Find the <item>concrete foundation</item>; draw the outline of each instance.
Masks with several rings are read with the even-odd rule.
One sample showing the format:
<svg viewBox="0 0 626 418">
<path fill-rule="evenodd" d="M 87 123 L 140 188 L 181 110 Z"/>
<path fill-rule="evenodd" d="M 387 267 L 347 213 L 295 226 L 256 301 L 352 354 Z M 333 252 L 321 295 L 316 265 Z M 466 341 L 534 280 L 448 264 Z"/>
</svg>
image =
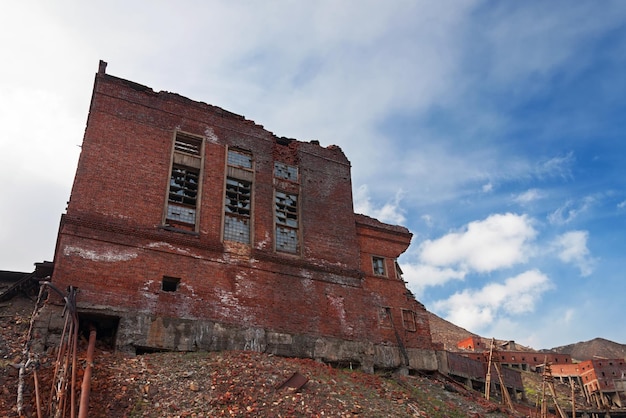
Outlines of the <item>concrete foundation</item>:
<svg viewBox="0 0 626 418">
<path fill-rule="evenodd" d="M 101 333 L 111 336 L 112 349 L 123 352 L 131 353 L 155 351 L 202 351 L 247 350 L 289 357 L 310 358 L 323 362 L 348 367 L 360 368 L 368 373 L 380 369 L 391 370 L 410 370 L 433 371 L 438 369 L 436 351 L 410 348 L 406 349 L 409 361 L 408 366 L 399 347 L 391 345 L 386 345 L 301 334 L 283 333 L 257 327 L 243 327 L 204 320 L 172 318 L 136 313 L 104 311 L 95 309 L 79 309 L 79 318 L 88 317 L 96 328 L 109 327 L 111 323 L 117 322 L 117 329 L 103 329 Z M 58 346 L 65 321 L 62 315 L 63 307 L 49 304 L 40 311 L 34 326 L 36 340 L 33 346 L 35 351 L 42 351 Z M 98 315 L 107 319 L 98 324 Z M 119 322 L 110 320 L 118 317 Z"/>
</svg>

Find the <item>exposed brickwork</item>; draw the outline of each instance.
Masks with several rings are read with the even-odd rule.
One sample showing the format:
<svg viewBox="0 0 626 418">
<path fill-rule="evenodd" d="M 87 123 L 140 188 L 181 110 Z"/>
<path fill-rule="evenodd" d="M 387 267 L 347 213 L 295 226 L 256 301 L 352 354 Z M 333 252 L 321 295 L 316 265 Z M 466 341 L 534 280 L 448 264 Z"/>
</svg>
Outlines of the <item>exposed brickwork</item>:
<svg viewBox="0 0 626 418">
<path fill-rule="evenodd" d="M 163 337 L 144 335 L 152 329 L 168 329 L 167 320 L 196 320 L 242 328 L 251 327 L 269 332 L 395 347 L 403 356 L 394 363 L 417 365 L 416 352 L 433 350 L 427 313 L 422 305 L 414 299 L 396 273 L 395 260 L 408 246 L 412 237 L 408 230 L 353 213 L 350 164 L 340 148 L 276 137 L 261 126 L 222 109 L 166 92 L 156 93 L 149 88 L 105 74 L 102 70 L 97 74 L 83 146 L 68 208 L 59 229 L 53 281 L 59 288 L 71 285 L 79 287 L 79 309 L 128 317 L 134 313 L 154 322 L 154 327 L 119 331 L 137 338 L 124 343 L 170 348 Z M 177 130 L 203 139 L 196 224 L 187 231 L 171 229 L 165 222 L 174 140 Z M 251 244 L 223 241 L 227 150 L 231 148 L 241 149 L 253 156 Z M 275 251 L 274 195 L 277 190 L 298 194 L 298 215 L 299 251 L 294 254 Z M 292 182 L 274 177 L 274 162 L 298 166 L 299 178 Z M 386 277 L 373 274 L 372 255 L 384 259 Z M 163 276 L 181 279 L 176 292 L 161 289 Z M 388 324 L 381 316 L 381 309 L 391 313 Z"/>
</svg>

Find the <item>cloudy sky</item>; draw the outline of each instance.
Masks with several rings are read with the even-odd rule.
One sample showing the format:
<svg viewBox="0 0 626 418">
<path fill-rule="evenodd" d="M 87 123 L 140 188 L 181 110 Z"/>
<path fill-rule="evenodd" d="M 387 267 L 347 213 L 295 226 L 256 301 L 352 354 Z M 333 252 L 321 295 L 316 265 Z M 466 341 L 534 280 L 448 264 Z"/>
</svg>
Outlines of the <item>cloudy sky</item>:
<svg viewBox="0 0 626 418">
<path fill-rule="evenodd" d="M 626 344 L 626 288 L 624 281 L 626 242 L 626 1 L 366 1 L 106 1 L 23 1 L 6 3 L 0 16 L 0 179 L 0 270 L 32 271 L 34 262 L 52 259 L 59 220 L 69 196 L 86 121 L 93 80 L 100 59 L 109 62 L 107 73 L 224 108 L 253 120 L 280 136 L 340 145 L 352 163 L 355 211 L 407 226 L 414 234 L 412 245 L 400 261 L 410 288 L 429 310 L 481 336 L 509 339 L 541 349 L 602 337 Z"/>
</svg>

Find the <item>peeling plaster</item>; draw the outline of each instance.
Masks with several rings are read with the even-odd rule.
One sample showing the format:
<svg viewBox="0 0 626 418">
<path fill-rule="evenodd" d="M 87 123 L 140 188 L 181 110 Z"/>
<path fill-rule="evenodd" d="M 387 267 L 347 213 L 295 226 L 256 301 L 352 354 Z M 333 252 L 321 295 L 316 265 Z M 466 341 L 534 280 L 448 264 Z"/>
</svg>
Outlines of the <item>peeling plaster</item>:
<svg viewBox="0 0 626 418">
<path fill-rule="evenodd" d="M 232 293 L 222 289 L 215 289 L 216 296 L 217 296 L 221 303 L 219 306 L 216 306 L 216 310 L 225 317 L 230 317 L 239 315 L 243 321 L 247 322 L 252 323 L 253 316 L 249 314 L 247 309 L 241 304 L 237 297 L 232 294 Z"/>
<path fill-rule="evenodd" d="M 212 127 L 207 127 L 204 132 L 205 136 L 207 139 L 207 141 L 214 143 L 219 143 L 219 139 L 215 133 Z"/>
<path fill-rule="evenodd" d="M 313 280 L 312 280 L 309 278 L 305 278 L 300 281 L 304 290 L 305 293 L 311 293 L 313 286 Z"/>
<path fill-rule="evenodd" d="M 256 246 L 257 249 L 265 249 L 270 246 L 271 241 L 269 232 L 266 232 L 265 234 L 265 238 L 263 241 L 259 241 Z"/>
<path fill-rule="evenodd" d="M 187 249 L 174 246 L 166 242 L 151 242 L 142 248 L 155 249 L 161 249 L 165 248 L 171 251 L 178 252 L 176 253 L 187 255 L 198 259 L 203 258 L 196 254 L 192 253 Z"/>
<path fill-rule="evenodd" d="M 353 333 L 353 329 L 346 320 L 346 314 L 343 297 L 339 296 L 327 295 L 327 299 L 329 300 L 330 304 L 336 311 L 338 315 L 341 325 L 343 331 L 350 335 Z"/>
<path fill-rule="evenodd" d="M 181 287 L 185 287 L 184 288 L 188 289 L 192 296 L 195 297 L 197 296 L 194 289 L 191 285 L 190 285 L 186 283 L 182 282 L 178 285 Z"/>
<path fill-rule="evenodd" d="M 63 251 L 63 255 L 68 256 L 77 255 L 82 258 L 98 262 L 119 262 L 132 260 L 138 256 L 137 252 L 131 251 L 113 251 L 109 250 L 104 252 L 100 252 L 83 248 L 71 246 L 66 246 Z"/>
</svg>

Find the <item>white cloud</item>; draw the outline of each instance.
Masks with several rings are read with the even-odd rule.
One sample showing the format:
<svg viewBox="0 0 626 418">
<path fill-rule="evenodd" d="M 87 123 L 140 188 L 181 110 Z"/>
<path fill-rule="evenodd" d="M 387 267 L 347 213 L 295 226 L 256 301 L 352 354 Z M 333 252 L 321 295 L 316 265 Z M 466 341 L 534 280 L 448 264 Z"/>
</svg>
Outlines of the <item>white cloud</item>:
<svg viewBox="0 0 626 418">
<path fill-rule="evenodd" d="M 537 302 L 548 289 L 552 286 L 549 278 L 538 270 L 529 270 L 514 277 L 506 279 L 504 283 L 491 283 L 478 290 L 467 289 L 456 293 L 447 299 L 438 301 L 433 304 L 434 310 L 443 313 L 446 319 L 460 326 L 476 332 L 486 328 L 492 324 L 497 317 L 513 317 L 533 312 Z"/>
<path fill-rule="evenodd" d="M 403 272 L 403 278 L 408 284 L 408 286 L 419 300 L 423 295 L 425 288 L 433 286 L 442 286 L 452 280 L 465 280 L 466 272 L 460 270 L 456 270 L 452 268 L 443 268 L 421 264 L 406 264 L 402 263 L 401 268 Z"/>
<path fill-rule="evenodd" d="M 593 272 L 594 260 L 591 256 L 588 247 L 587 249 L 588 231 L 571 231 L 557 237 L 552 244 L 553 249 L 557 252 L 558 258 L 565 263 L 570 263 L 574 265 L 579 269 L 582 276 L 588 276 Z"/>
<path fill-rule="evenodd" d="M 575 162 L 575 158 L 573 152 L 569 152 L 568 154 L 551 158 L 545 161 L 541 161 L 536 168 L 536 174 L 541 177 L 553 177 L 572 178 L 571 169 Z"/>
<path fill-rule="evenodd" d="M 536 237 L 536 232 L 532 225 L 532 221 L 525 215 L 507 213 L 492 215 L 482 221 L 476 221 L 469 223 L 463 231 L 450 233 L 441 238 L 423 242 L 420 247 L 420 258 L 421 262 L 429 265 L 455 267 L 462 270 L 473 270 L 479 272 L 488 272 L 525 262 L 531 254 L 530 242 Z"/>
<path fill-rule="evenodd" d="M 620 209 L 622 209 L 626 207 L 626 200 L 624 201 L 623 201 L 617 204 L 617 207 Z"/>
<path fill-rule="evenodd" d="M 420 217 L 420 218 L 428 227 L 432 227 L 434 225 L 433 218 L 432 216 L 428 214 L 425 214 Z"/>
<path fill-rule="evenodd" d="M 404 224 L 405 220 L 404 211 L 400 205 L 401 199 L 402 201 L 403 191 L 399 190 L 392 201 L 379 205 L 372 203 L 367 185 L 361 185 L 356 190 L 354 194 L 354 208 L 355 212 L 371 216 L 383 222 L 394 224 Z"/>
<path fill-rule="evenodd" d="M 528 204 L 532 202 L 540 199 L 544 197 L 544 193 L 538 189 L 534 188 L 526 191 L 515 196 L 514 196 L 513 200 L 518 203 L 522 205 Z"/>
<path fill-rule="evenodd" d="M 571 222 L 583 213 L 587 211 L 596 199 L 591 196 L 586 196 L 581 201 L 577 202 L 569 200 L 562 206 L 558 208 L 546 217 L 551 224 L 564 225 Z"/>
<path fill-rule="evenodd" d="M 490 181 L 489 183 L 485 184 L 482 186 L 482 190 L 484 193 L 488 193 L 492 191 L 493 191 L 493 185 Z"/>
</svg>

